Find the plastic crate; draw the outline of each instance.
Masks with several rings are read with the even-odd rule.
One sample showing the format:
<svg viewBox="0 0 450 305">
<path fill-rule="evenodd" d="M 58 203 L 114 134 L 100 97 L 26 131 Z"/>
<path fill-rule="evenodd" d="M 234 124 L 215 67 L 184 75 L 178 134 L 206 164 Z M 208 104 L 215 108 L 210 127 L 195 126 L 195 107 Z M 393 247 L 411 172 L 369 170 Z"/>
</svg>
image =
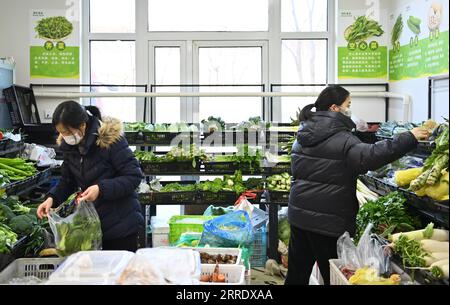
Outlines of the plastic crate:
<svg viewBox="0 0 450 305">
<path fill-rule="evenodd" d="M 205 172 L 209 174 L 216 174 L 220 175 L 227 174 L 234 174 L 238 169 L 244 174 L 257 174 L 261 173 L 261 169 L 253 167 L 252 169 L 248 163 L 243 164 L 239 162 L 216 162 L 212 161 L 203 163 Z"/>
<path fill-rule="evenodd" d="M 245 285 L 245 267 L 240 265 L 219 265 L 219 272 L 225 275 L 225 283 L 218 283 L 200 282 L 200 285 Z M 211 276 L 213 273 L 216 265 L 212 264 L 201 264 L 201 275 L 207 275 Z"/>
<path fill-rule="evenodd" d="M 242 263 L 241 259 L 242 257 L 242 250 L 238 248 L 211 248 L 207 247 L 203 248 L 199 247 L 195 248 L 189 247 L 184 248 L 187 249 L 191 249 L 200 253 L 200 257 L 202 253 L 206 253 L 210 255 L 227 255 L 236 256 L 236 263 L 232 265 L 241 265 Z M 201 264 L 205 264 L 207 263 L 203 263 Z"/>
<path fill-rule="evenodd" d="M 344 275 L 339 269 L 342 264 L 341 260 L 337 259 L 331 259 L 329 260 L 330 270 L 330 285 L 350 285 L 350 284 L 347 279 Z"/>
<path fill-rule="evenodd" d="M 169 242 L 172 246 L 177 242 L 180 237 L 182 233 L 188 232 L 201 233 L 203 232 L 203 224 L 207 221 L 212 219 L 215 217 L 209 216 L 181 215 L 183 216 L 174 216 L 170 218 L 169 223 L 170 230 L 169 237 Z M 193 221 L 194 223 L 189 223 L 189 220 Z M 182 223 L 183 220 L 186 220 L 186 222 Z M 194 220 L 199 220 L 197 221 L 194 222 Z"/>
<path fill-rule="evenodd" d="M 184 173 L 185 174 L 198 174 L 200 170 L 200 162 L 197 160 L 195 168 L 192 161 L 183 161 L 181 162 L 140 162 L 142 170 L 143 170 L 144 174 L 149 175 L 168 175 Z"/>
<path fill-rule="evenodd" d="M 22 141 L 16 142 L 9 139 L 4 139 L 6 140 L 0 140 L 0 157 L 12 154 L 17 154 L 24 148 L 24 144 Z"/>
<path fill-rule="evenodd" d="M 194 139 L 200 139 L 200 132 L 150 132 L 146 131 L 142 132 L 138 131 L 131 131 L 125 132 L 125 137 L 130 145 L 170 145 L 173 140 L 177 138 L 181 141 L 187 141 L 194 142 Z"/>
<path fill-rule="evenodd" d="M 47 280 L 52 273 L 61 265 L 65 258 L 22 258 L 14 261 L 0 273 L 0 284 L 7 284 L 11 280 L 15 278 L 20 278 L 32 276 L 36 277 L 42 280 Z"/>
<path fill-rule="evenodd" d="M 254 239 L 252 246 L 252 254 L 250 258 L 250 267 L 264 267 L 266 263 L 267 259 L 267 235 L 266 224 L 264 223 L 258 228 L 254 229 L 253 234 Z"/>
<path fill-rule="evenodd" d="M 272 175 L 286 173 L 291 173 L 291 163 L 286 163 L 282 162 L 284 163 L 279 163 L 275 164 L 272 166 L 266 166 L 262 168 L 262 173 L 268 175 Z"/>
<path fill-rule="evenodd" d="M 207 191 L 202 191 L 198 192 L 198 199 L 200 203 L 205 204 L 213 204 L 232 205 L 234 204 L 239 196 L 234 192 L 230 191 L 221 191 L 216 193 Z"/>
<path fill-rule="evenodd" d="M 289 203 L 290 192 L 273 191 L 269 191 L 270 201 L 272 203 L 278 203 L 282 204 L 285 203 Z"/>
<path fill-rule="evenodd" d="M 186 204 L 190 203 L 192 204 L 196 203 L 197 199 L 197 191 L 181 191 L 179 192 L 154 192 L 139 194 L 139 200 L 141 204 Z"/>
</svg>

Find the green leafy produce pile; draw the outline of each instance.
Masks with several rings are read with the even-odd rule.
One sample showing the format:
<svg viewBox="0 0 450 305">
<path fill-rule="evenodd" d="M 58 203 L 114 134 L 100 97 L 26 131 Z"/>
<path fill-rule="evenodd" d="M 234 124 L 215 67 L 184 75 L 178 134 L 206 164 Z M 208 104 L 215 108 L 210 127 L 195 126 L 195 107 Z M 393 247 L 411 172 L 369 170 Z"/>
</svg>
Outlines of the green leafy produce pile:
<svg viewBox="0 0 450 305">
<path fill-rule="evenodd" d="M 22 203 L 17 196 L 9 196 L 11 197 L 0 198 L 0 224 L 6 227 L 19 237 L 28 236 L 27 242 L 25 245 L 25 256 L 32 256 L 37 255 L 40 250 L 44 247 L 46 234 L 48 234 L 48 224 L 47 219 L 41 220 L 37 219 L 36 212 L 36 208 L 31 208 L 26 206 L 26 202 Z"/>
<path fill-rule="evenodd" d="M 160 189 L 160 192 L 179 192 L 183 191 L 187 192 L 194 191 L 201 191 L 217 193 L 221 191 L 231 191 L 237 194 L 241 194 L 247 190 L 254 189 L 262 189 L 262 179 L 258 178 L 251 178 L 246 181 L 243 181 L 242 174 L 240 171 L 236 171 L 234 175 L 225 175 L 223 179 L 217 178 L 211 181 L 203 181 L 199 183 L 193 184 L 189 184 L 171 183 L 166 185 Z"/>
<path fill-rule="evenodd" d="M 196 160 L 207 160 L 209 159 L 203 150 L 198 149 L 194 144 L 189 146 L 189 150 L 182 147 L 176 147 L 172 148 L 169 152 L 164 155 L 159 156 L 154 154 L 153 152 L 137 151 L 135 153 L 136 158 L 141 162 L 156 163 L 169 163 L 174 162 L 193 161 L 193 167 L 196 167 Z"/>
<path fill-rule="evenodd" d="M 361 207 L 357 215 L 356 223 L 357 225 L 356 240 L 359 240 L 368 224 L 371 223 L 374 225 L 374 233 L 376 234 L 385 235 L 394 232 L 398 232 L 411 231 L 421 226 L 419 219 L 408 214 L 405 203 L 406 203 L 406 199 L 398 192 L 394 192 L 380 198 L 376 201 L 369 201 Z"/>
<path fill-rule="evenodd" d="M 32 162 L 28 162 L 21 158 L 0 158 L 0 186 L 4 178 L 6 182 L 7 181 L 18 181 L 23 180 L 36 174 L 37 170 Z"/>
<path fill-rule="evenodd" d="M 5 254 L 9 253 L 12 247 L 17 241 L 17 234 L 12 231 L 9 227 L 1 223 L 0 224 L 0 254 Z"/>
<path fill-rule="evenodd" d="M 203 120 L 201 122 L 203 125 L 204 131 L 210 133 L 218 131 L 224 131 L 226 127 L 225 124 L 225 122 L 219 117 L 215 117 L 211 116 L 207 118 L 209 119 Z"/>
<path fill-rule="evenodd" d="M 292 178 L 291 177 L 289 173 L 284 173 L 280 175 L 274 175 L 267 178 L 268 185 L 268 189 L 272 191 L 277 191 L 288 192 L 290 191 L 291 183 Z"/>
<path fill-rule="evenodd" d="M 238 164 L 239 167 L 247 166 L 252 173 L 260 168 L 261 163 L 263 159 L 263 155 L 259 149 L 250 148 L 248 144 L 238 146 L 238 153 L 234 155 L 219 155 L 214 157 L 214 162 L 234 162 Z"/>
<path fill-rule="evenodd" d="M 197 126 L 193 124 L 189 125 L 189 124 L 183 122 L 170 124 L 153 124 L 141 122 L 134 122 L 132 123 L 124 123 L 124 128 L 126 132 L 168 132 L 172 133 L 187 132 L 197 132 L 199 131 Z"/>
<path fill-rule="evenodd" d="M 345 30 L 344 36 L 347 42 L 352 43 L 356 43 L 360 42 L 365 41 L 370 38 L 375 36 L 378 37 L 383 36 L 384 32 L 381 25 L 377 21 L 370 19 L 365 16 L 361 16 L 356 19 L 354 23 Z"/>
<path fill-rule="evenodd" d="M 53 39 L 60 39 L 68 36 L 72 33 L 73 29 L 72 23 L 68 21 L 65 17 L 61 16 L 53 17 L 44 18 L 40 20 L 34 30 L 38 33 L 38 36 L 42 38 Z"/>
</svg>

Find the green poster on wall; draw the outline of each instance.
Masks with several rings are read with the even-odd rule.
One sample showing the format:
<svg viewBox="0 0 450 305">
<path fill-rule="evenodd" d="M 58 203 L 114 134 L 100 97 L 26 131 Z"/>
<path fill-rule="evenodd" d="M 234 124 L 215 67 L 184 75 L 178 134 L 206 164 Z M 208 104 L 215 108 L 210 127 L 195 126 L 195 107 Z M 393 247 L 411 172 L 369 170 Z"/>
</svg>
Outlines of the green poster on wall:
<svg viewBox="0 0 450 305">
<path fill-rule="evenodd" d="M 347 47 L 338 47 L 338 74 L 339 78 L 387 78 L 387 47 L 385 46 L 379 47 L 376 43 L 376 47 L 372 48 L 363 46 L 363 50 L 360 48 L 355 49 Z"/>
<path fill-rule="evenodd" d="M 449 31 L 439 33 L 438 37 L 430 37 L 419 40 L 412 40 L 408 45 L 398 46 L 396 48 L 389 51 L 390 57 L 389 69 L 390 81 L 397 81 L 448 73 L 449 69 Z"/>
<path fill-rule="evenodd" d="M 387 22 L 384 11 L 378 8 L 367 7 L 365 3 L 355 3 L 351 5 L 349 4 L 347 9 L 341 9 L 339 14 L 337 44 L 338 44 L 337 73 L 339 79 L 349 79 L 366 81 L 367 80 L 386 81 L 388 76 L 388 56 L 387 37 L 385 31 L 385 26 Z"/>
<path fill-rule="evenodd" d="M 78 32 L 78 23 L 65 17 L 66 13 L 64 10 L 31 10 L 31 34 L 30 57 L 30 78 L 79 78 L 80 70 L 80 59 Z"/>
</svg>

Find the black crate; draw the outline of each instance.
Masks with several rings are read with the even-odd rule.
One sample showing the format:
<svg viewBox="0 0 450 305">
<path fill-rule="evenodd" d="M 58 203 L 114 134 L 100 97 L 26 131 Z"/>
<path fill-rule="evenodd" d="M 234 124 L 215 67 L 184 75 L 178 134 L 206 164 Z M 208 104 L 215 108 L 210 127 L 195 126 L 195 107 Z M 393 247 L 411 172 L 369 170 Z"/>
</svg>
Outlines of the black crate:
<svg viewBox="0 0 450 305">
<path fill-rule="evenodd" d="M 154 204 L 189 204 L 189 203 L 193 204 L 197 202 L 197 191 L 181 191 L 179 192 L 154 192 L 142 194 L 139 194 L 139 200 L 141 204 L 149 204 L 147 205 Z"/>
<path fill-rule="evenodd" d="M 198 174 L 200 170 L 200 162 L 196 161 L 195 168 L 192 161 L 174 162 L 147 162 L 143 161 L 145 162 L 141 162 L 141 167 L 145 175 L 175 175 L 184 174 L 182 175 L 191 174 Z"/>
<path fill-rule="evenodd" d="M 252 169 L 248 163 L 232 162 L 216 162 L 212 161 L 203 163 L 205 173 L 210 174 L 216 174 L 220 175 L 227 174 L 234 174 L 236 170 L 240 170 L 244 174 L 254 175 L 261 173 L 261 169 L 253 167 Z"/>
<path fill-rule="evenodd" d="M 268 175 L 272 175 L 286 173 L 291 173 L 291 163 L 277 163 L 272 166 L 268 165 L 263 167 L 262 169 L 262 173 Z"/>
<path fill-rule="evenodd" d="M 28 191 L 35 187 L 36 187 L 50 179 L 51 174 L 51 170 L 50 168 L 39 172 L 33 176 L 23 180 L 14 182 L 3 188 L 6 190 L 6 195 L 16 195 L 27 192 Z"/>
<path fill-rule="evenodd" d="M 9 139 L 4 139 L 6 140 L 0 140 L 0 156 L 4 156 L 9 155 L 14 153 L 18 153 L 24 148 L 24 144 L 22 141 L 16 142 Z"/>
<path fill-rule="evenodd" d="M 171 145 L 171 143 L 174 139 L 178 138 L 180 141 L 193 143 L 200 139 L 200 133 L 196 132 L 178 132 L 174 133 L 170 132 L 126 132 L 125 136 L 130 145 Z"/>
<path fill-rule="evenodd" d="M 290 192 L 273 191 L 269 191 L 270 203 L 278 203 L 282 204 L 285 203 L 289 203 L 289 200 Z"/>
<path fill-rule="evenodd" d="M 199 191 L 198 194 L 198 202 L 204 204 L 215 204 L 232 205 L 235 203 L 239 196 L 234 192 L 228 191 L 221 191 L 216 193 L 207 191 Z"/>
</svg>

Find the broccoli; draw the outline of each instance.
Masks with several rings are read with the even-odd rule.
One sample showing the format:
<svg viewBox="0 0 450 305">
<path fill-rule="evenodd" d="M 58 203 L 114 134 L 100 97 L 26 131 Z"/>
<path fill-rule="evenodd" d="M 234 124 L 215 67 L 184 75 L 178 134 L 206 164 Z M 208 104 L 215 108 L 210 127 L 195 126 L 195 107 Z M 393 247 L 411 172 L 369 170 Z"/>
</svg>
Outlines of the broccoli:
<svg viewBox="0 0 450 305">
<path fill-rule="evenodd" d="M 35 223 L 36 223 L 34 219 L 30 218 L 29 215 L 18 215 L 20 216 L 16 216 L 10 220 L 9 225 L 10 228 L 16 233 L 20 235 L 26 235 L 30 234 L 33 230 Z"/>
<path fill-rule="evenodd" d="M 11 219 L 15 217 L 15 215 L 11 209 L 7 206 L 3 204 L 0 204 L 0 222 L 6 223 L 10 221 Z"/>
</svg>

